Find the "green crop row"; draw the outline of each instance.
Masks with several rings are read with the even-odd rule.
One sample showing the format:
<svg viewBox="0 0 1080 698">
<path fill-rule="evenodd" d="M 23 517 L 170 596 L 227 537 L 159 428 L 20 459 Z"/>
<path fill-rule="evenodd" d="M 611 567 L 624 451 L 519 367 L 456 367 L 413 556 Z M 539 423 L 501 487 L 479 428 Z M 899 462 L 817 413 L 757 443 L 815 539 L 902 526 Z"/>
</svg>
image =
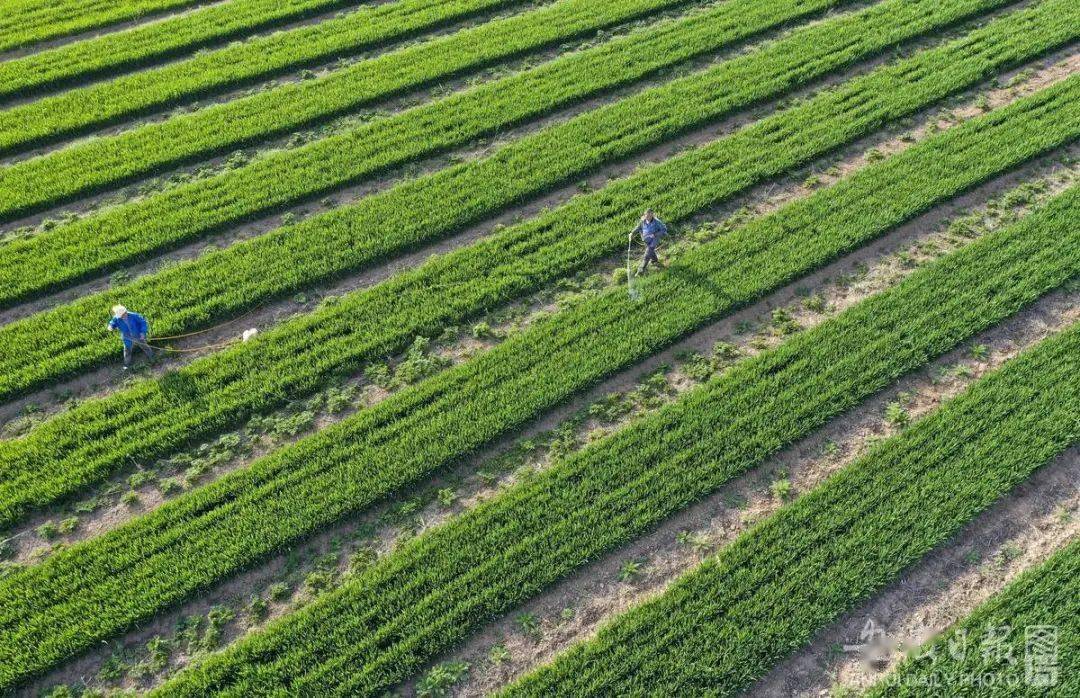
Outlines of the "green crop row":
<svg viewBox="0 0 1080 698">
<path fill-rule="evenodd" d="M 1015 110 L 1011 119 L 984 119 L 984 128 L 960 127 L 906 155 L 890 160 L 701 248 L 686 261 L 643 283 L 644 303 L 636 303 L 619 287 L 538 324 L 487 353 L 391 397 L 376 406 L 182 497 L 93 541 L 59 552 L 40 566 L 17 572 L 0 584 L 0 666 L 13 667 L 9 682 L 41 670 L 142 618 L 148 617 L 351 513 L 363 509 L 524 424 L 607 375 L 630 366 L 707 323 L 888 230 L 1011 163 L 1000 163 L 1003 143 L 1009 143 L 1014 158 L 1061 121 L 1061 111 L 1032 103 L 1030 111 Z M 1077 232 L 1060 230 L 1053 210 L 1014 234 L 1021 243 L 983 248 L 1019 251 L 1038 260 L 1037 273 L 1012 268 L 1007 289 L 987 295 L 991 274 L 975 274 L 980 283 L 970 282 L 955 262 L 948 269 L 964 293 L 956 306 L 968 310 L 965 332 L 984 327 L 1078 272 Z M 905 352 L 887 348 L 896 361 L 926 361 L 923 351 Z M 914 335 L 940 338 L 951 325 L 937 318 L 938 330 Z M 711 185 L 706 176 L 692 179 L 699 188 Z"/>
<path fill-rule="evenodd" d="M 617 618 L 593 640 L 576 647 L 502 693 L 506 696 L 594 695 L 633 695 L 644 689 L 678 695 L 735 695 L 845 612 L 872 595 L 1063 450 L 1080 439 L 1075 417 L 1080 407 L 1080 325 L 1028 351 L 897 438 L 891 439 L 793 504 L 752 529 L 656 599 Z M 1076 208 L 1060 221 L 1062 232 L 1076 226 L 1080 219 Z M 890 337 L 897 344 L 918 341 L 904 332 Z M 941 304 L 951 303 L 956 290 L 937 298 Z M 1010 282 L 992 270 L 997 288 Z M 1037 246 L 1029 249 L 1034 259 L 1041 256 Z"/>
<path fill-rule="evenodd" d="M 17 247 L 3 249 L 3 304 L 215 231 L 228 224 L 307 199 L 391 167 L 466 143 L 646 76 L 817 11 L 837 6 L 848 0 L 814 0 L 810 2 L 733 0 L 708 11 L 651 27 L 578 53 L 573 53 L 509 77 L 493 81 L 293 150 L 262 158 L 244 168 L 41 234 Z M 405 83 L 427 80 L 434 67 L 427 63 L 409 63 L 408 70 L 388 70 L 379 63 L 398 60 L 394 53 L 342 74 L 334 85 L 324 85 L 319 102 L 296 109 L 294 94 L 273 92 L 256 98 L 258 109 L 245 100 L 108 139 L 96 140 L 0 170 L 0 219 L 63 202 L 72 196 L 108 187 L 177 161 L 212 152 L 284 127 L 280 114 L 292 115 L 311 108 L 339 108 L 325 92 L 329 88 L 343 100 L 373 99 L 392 92 Z M 550 9 L 511 19 L 519 50 L 537 36 L 550 38 Z M 18 268 L 26 259 L 42 255 L 50 261 L 36 267 L 53 268 L 53 258 L 81 261 L 43 283 L 23 279 Z M 140 230 L 138 237 L 124 237 L 124 244 L 102 257 L 99 242 L 118 239 L 120 230 Z M 512 50 L 514 46 L 484 41 L 485 53 Z M 181 218 L 180 212 L 197 205 L 203 213 L 198 219 Z M 640 5 L 617 5 L 608 9 L 630 14 L 641 11 Z M 471 33 L 454 36 L 453 42 L 470 42 Z M 592 16 L 586 21 L 609 22 L 613 18 Z"/>
<path fill-rule="evenodd" d="M 523 0 L 410 0 L 382 4 L 331 20 L 231 46 L 175 63 L 45 98 L 0 113 L 0 153 L 16 152 L 178 103 L 206 93 L 249 82 L 285 69 L 310 65 L 497 8 L 520 4 Z M 485 66 L 527 50 L 596 30 L 632 18 L 623 11 L 638 6 L 638 17 L 666 8 L 687 4 L 688 0 L 614 0 L 601 6 L 581 0 L 560 0 L 503 21 L 490 22 L 365 61 L 318 78 L 291 83 L 226 104 L 205 108 L 204 113 L 175 118 L 155 128 L 145 127 L 137 133 L 178 133 L 186 140 L 204 132 L 212 121 L 231 134 L 233 118 L 259 119 L 262 135 L 281 134 L 352 110 L 385 93 L 395 94 L 462 71 Z M 550 22 L 546 28 L 531 25 L 537 11 Z M 183 126 L 197 121 L 190 134 Z M 349 96 L 345 82 L 358 92 Z M 237 147 L 247 142 L 241 139 L 232 144 Z M 374 95 L 361 88 L 376 88 Z"/>
<path fill-rule="evenodd" d="M 127 284 L 9 324 L 0 329 L 0 342 L 13 349 L 0 359 L 0 400 L 100 364 L 115 352 L 115 341 L 101 332 L 99 316 L 117 301 L 149 314 L 160 337 L 198 330 L 271 298 L 295 292 L 448 235 L 613 158 L 621 157 L 799 82 L 800 71 L 815 72 L 819 64 L 832 65 L 828 51 L 803 66 L 782 50 L 751 56 L 698 73 L 511 143 L 487 158 L 453 167 L 363 199 L 357 204 L 276 231 Z M 710 153 L 721 149 L 723 160 L 754 158 L 728 194 L 873 131 L 881 119 L 906 115 L 940 98 L 986 78 L 1002 67 L 1026 60 L 1080 34 L 1080 8 L 1066 0 L 1048 0 L 1010 15 L 959 40 L 934 49 L 871 78 L 865 78 L 720 140 Z M 609 195 L 597 193 L 541 219 L 565 235 L 578 236 L 577 223 L 558 219 L 582 210 L 585 222 L 595 217 L 587 211 Z M 517 227 L 465 253 L 475 269 L 495 247 L 523 239 L 533 246 L 540 234 L 527 227 Z M 772 146 L 777 137 L 802 138 L 795 126 L 825 118 L 836 128 L 816 131 L 802 149 Z M 920 82 L 920 90 L 901 93 L 914 101 L 886 100 L 877 112 L 879 85 L 906 84 L 908 73 Z M 602 255 L 616 250 L 621 233 L 608 229 Z M 642 200 L 619 195 L 628 207 L 622 220 L 629 222 Z M 611 190 L 628 193 L 651 175 L 642 174 Z M 200 219 L 204 213 L 197 204 L 183 209 L 182 215 Z M 842 37 L 856 46 L 864 46 L 858 30 Z M 100 240 L 100 247 L 123 248 L 123 239 Z M 940 80 L 935 76 L 942 66 L 955 64 L 958 68 Z M 80 268 L 76 259 L 49 266 Z M 865 98 L 867 109 L 854 109 L 853 102 Z M 49 273 L 40 266 L 24 279 Z M 936 14 L 933 2 L 918 4 Z M 514 270 L 520 283 L 533 281 Z M 319 325 L 328 323 L 328 314 L 321 313 Z M 645 104 L 651 119 L 640 117 Z M 329 313 L 356 306 L 351 302 Z M 266 196 L 265 185 L 255 189 Z M 970 0 L 956 0 L 968 8 Z"/>
<path fill-rule="evenodd" d="M 111 396 L 87 402 L 39 426 L 24 438 L 0 443 L 4 482 L 0 484 L 0 520 L 8 526 L 26 510 L 55 500 L 103 478 L 128 462 L 163 456 L 180 445 L 246 419 L 264 408 L 312 391 L 341 371 L 354 371 L 363 359 L 385 354 L 388 348 L 439 329 L 536 287 L 617 249 L 642 200 L 656 204 L 674 224 L 761 179 L 865 132 L 939 97 L 941 84 L 966 66 L 959 58 L 941 65 L 925 65 L 926 73 L 885 68 L 867 78 L 868 94 L 877 103 L 853 102 L 855 110 L 815 108 L 848 92 L 830 93 L 771 122 L 771 130 L 728 139 L 645 170 L 638 175 L 465 250 L 429 261 L 425 265 L 271 332 L 256 340 L 195 363 L 158 381 L 144 381 Z M 935 183 L 923 201 L 946 196 L 958 186 L 968 186 L 1079 136 L 1078 78 L 959 128 L 948 144 L 976 134 L 998 151 L 972 160 L 958 179 Z M 915 148 L 915 159 L 937 146 Z"/>
<path fill-rule="evenodd" d="M 1076 540 L 1037 568 L 1026 572 L 945 634 L 920 650 L 916 657 L 910 658 L 867 693 L 867 698 L 924 696 L 929 686 L 956 696 L 997 696 L 1015 698 L 1053 695 L 1066 696 L 1080 695 L 1080 540 Z M 982 650 L 991 634 L 996 641 L 985 654 Z"/>
<path fill-rule="evenodd" d="M 1080 268 L 1075 234 L 1068 235 L 1080 212 L 1080 197 L 1072 197 L 1071 204 L 924 270 L 899 285 L 775 350 L 739 365 L 677 402 L 407 545 L 331 595 L 184 674 L 161 690 L 162 695 L 265 695 L 279 689 L 294 695 L 378 695 L 491 619 L 506 612 L 558 580 L 648 531 L 650 528 L 894 381 L 1061 282 L 1062 265 L 1049 252 L 1070 255 L 1072 269 Z M 560 680 L 543 680 L 534 695 L 635 695 L 642 688 L 666 688 L 671 695 L 703 695 L 686 687 L 653 680 L 606 690 L 607 686 L 580 682 L 566 691 L 560 683 L 588 673 L 621 668 L 645 652 L 625 658 L 610 650 L 591 663 L 572 663 Z M 1076 376 L 1065 370 L 1071 362 L 1075 372 L 1080 330 L 1065 344 L 1075 355 L 1044 377 L 1073 382 L 1073 397 L 1051 414 L 1059 419 L 1077 406 Z M 853 468 L 880 475 L 885 470 L 896 475 L 882 456 L 893 444 Z M 781 538 L 794 544 L 835 534 L 835 526 L 803 528 L 804 534 Z M 632 626 L 643 635 L 675 624 L 661 613 Z M 1069 353 L 1058 345 L 1026 360 L 1039 369 Z M 945 442 L 958 434 L 940 424 L 970 427 L 972 422 L 954 418 L 955 409 L 937 423 Z M 633 633 L 620 633 L 624 646 L 664 648 L 664 643 L 640 644 Z M 871 490 L 871 499 L 888 501 L 888 488 Z M 732 642 L 707 646 L 712 652 L 732 649 Z M 696 586 L 703 602 L 717 592 Z M 682 621 L 681 609 L 665 605 L 672 616 Z M 746 538 L 772 540 L 758 529 Z M 1066 233 L 1074 250 L 1054 239 Z M 676 658 L 701 656 L 698 652 L 673 653 Z M 769 561 L 770 570 L 783 569 L 778 559 Z"/>
<path fill-rule="evenodd" d="M 0 51 L 5 51 L 93 29 L 98 29 L 170 10 L 176 10 L 202 3 L 207 0 L 129 0 L 119 3 L 112 0 L 64 0 L 45 2 L 38 0 L 10 0 L 3 5 L 3 14 L 0 18 Z"/>
<path fill-rule="evenodd" d="M 35 53 L 22 58 L 0 62 L 0 98 L 33 94 L 55 87 L 93 78 L 193 51 L 216 42 L 221 42 L 296 19 L 350 4 L 351 0 L 298 0 L 285 4 L 275 0 L 232 0 L 225 4 L 201 9 L 165 20 Z"/>
</svg>

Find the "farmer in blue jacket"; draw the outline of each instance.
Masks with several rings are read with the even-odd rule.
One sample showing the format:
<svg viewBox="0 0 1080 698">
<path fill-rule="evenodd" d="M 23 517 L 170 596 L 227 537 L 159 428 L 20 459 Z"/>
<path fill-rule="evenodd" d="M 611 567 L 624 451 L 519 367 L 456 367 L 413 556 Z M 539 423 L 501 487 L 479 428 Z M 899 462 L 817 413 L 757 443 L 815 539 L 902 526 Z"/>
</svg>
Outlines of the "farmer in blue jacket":
<svg viewBox="0 0 1080 698">
<path fill-rule="evenodd" d="M 133 359 L 134 347 L 141 349 L 149 359 L 153 359 L 153 351 L 147 342 L 147 337 L 149 329 L 148 323 L 144 316 L 134 312 L 130 312 L 122 305 L 115 305 L 112 309 L 112 317 L 106 326 L 109 331 L 120 330 L 123 347 L 123 370 L 129 370 Z"/>
<path fill-rule="evenodd" d="M 656 217 L 652 209 L 648 209 L 634 230 L 630 234 L 631 240 L 635 233 L 640 235 L 646 249 L 642 264 L 637 274 L 643 274 L 651 261 L 659 267 L 663 267 L 656 253 L 656 248 L 663 236 L 667 234 L 668 230 L 666 226 L 660 219 Z"/>
</svg>

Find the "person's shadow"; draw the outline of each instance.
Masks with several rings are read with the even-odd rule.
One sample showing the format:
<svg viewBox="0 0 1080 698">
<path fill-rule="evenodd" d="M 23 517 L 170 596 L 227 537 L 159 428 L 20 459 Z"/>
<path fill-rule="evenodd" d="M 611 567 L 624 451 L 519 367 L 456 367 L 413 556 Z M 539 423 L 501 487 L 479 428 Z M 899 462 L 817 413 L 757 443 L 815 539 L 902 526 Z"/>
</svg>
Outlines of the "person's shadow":
<svg viewBox="0 0 1080 698">
<path fill-rule="evenodd" d="M 738 299 L 713 278 L 694 269 L 688 265 L 673 262 L 665 269 L 664 274 L 668 274 L 695 286 L 714 297 L 716 310 L 706 318 L 699 318 L 699 322 L 692 323 L 693 327 L 688 327 L 684 336 L 700 330 L 705 325 L 717 322 L 760 299 L 765 294 L 759 294 L 742 299 Z M 770 353 L 766 360 L 768 368 L 764 371 L 768 374 L 778 373 L 796 360 L 797 354 L 790 352 Z M 648 286 L 641 290 L 647 299 Z M 655 294 L 653 297 L 656 302 L 663 302 Z"/>
</svg>

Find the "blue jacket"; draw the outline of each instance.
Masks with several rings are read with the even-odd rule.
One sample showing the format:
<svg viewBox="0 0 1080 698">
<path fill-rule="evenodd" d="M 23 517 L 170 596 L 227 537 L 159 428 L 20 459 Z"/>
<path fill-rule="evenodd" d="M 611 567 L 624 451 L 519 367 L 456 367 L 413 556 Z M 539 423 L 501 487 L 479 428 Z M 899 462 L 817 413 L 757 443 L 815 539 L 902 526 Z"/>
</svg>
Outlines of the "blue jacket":
<svg viewBox="0 0 1080 698">
<path fill-rule="evenodd" d="M 640 233 L 643 241 L 648 247 L 654 247 L 663 236 L 667 234 L 668 230 L 665 224 L 658 218 L 655 217 L 651 222 L 647 221 L 643 218 L 639 223 L 634 232 Z"/>
<path fill-rule="evenodd" d="M 144 340 L 149 330 L 148 322 L 143 316 L 137 313 L 129 311 L 124 318 L 112 318 L 108 326 L 112 329 L 118 329 L 121 333 L 121 338 L 124 346 L 130 348 L 132 345 L 133 340 Z"/>
</svg>

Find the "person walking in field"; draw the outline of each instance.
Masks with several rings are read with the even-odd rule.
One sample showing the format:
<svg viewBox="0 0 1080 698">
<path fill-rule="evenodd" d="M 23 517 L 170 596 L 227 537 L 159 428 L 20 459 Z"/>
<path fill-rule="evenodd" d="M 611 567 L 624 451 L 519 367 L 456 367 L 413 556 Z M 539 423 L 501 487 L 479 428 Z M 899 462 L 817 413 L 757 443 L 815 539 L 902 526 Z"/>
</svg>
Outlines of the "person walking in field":
<svg viewBox="0 0 1080 698">
<path fill-rule="evenodd" d="M 645 253 L 638 274 L 643 274 L 647 269 L 650 262 L 654 263 L 659 267 L 663 267 L 657 255 L 656 249 L 662 237 L 669 233 L 666 225 L 657 217 L 652 209 L 647 209 L 639 223 L 631 233 L 630 238 L 635 234 L 640 234 L 642 241 L 645 245 Z"/>
<path fill-rule="evenodd" d="M 119 330 L 123 346 L 123 370 L 128 370 L 131 366 L 134 356 L 134 349 L 137 347 L 145 353 L 148 359 L 154 359 L 154 352 L 147 342 L 149 327 L 146 318 L 138 313 L 130 312 L 122 305 L 115 305 L 112 309 L 112 317 L 107 325 L 107 331 L 114 331 Z"/>
</svg>

